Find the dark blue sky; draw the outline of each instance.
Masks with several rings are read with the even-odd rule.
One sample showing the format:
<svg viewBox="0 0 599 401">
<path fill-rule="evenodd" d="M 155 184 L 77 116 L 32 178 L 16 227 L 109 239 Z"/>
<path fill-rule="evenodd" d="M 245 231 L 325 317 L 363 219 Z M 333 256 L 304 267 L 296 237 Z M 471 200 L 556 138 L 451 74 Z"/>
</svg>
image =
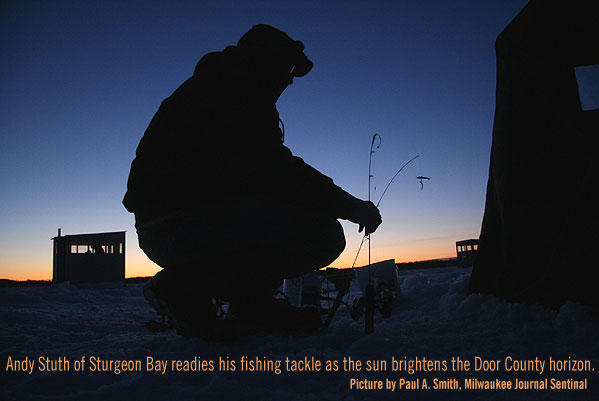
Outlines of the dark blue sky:
<svg viewBox="0 0 599 401">
<path fill-rule="evenodd" d="M 372 241 L 373 259 L 394 258 L 399 261 L 452 256 L 456 240 L 478 236 L 483 212 L 491 142 L 495 89 L 494 39 L 527 2 L 523 0 L 489 1 L 306 1 L 298 2 L 184 1 L 172 2 L 132 1 L 4 1 L 0 7 L 0 46 L 2 53 L 0 124 L 2 143 L 0 150 L 0 224 L 0 278 L 51 278 L 51 238 L 61 226 L 64 234 L 126 230 L 128 242 L 127 275 L 146 275 L 157 269 L 137 248 L 133 217 L 121 205 L 130 164 L 139 140 L 161 101 L 190 76 L 201 55 L 234 44 L 256 22 L 274 25 L 303 42 L 315 67 L 306 77 L 296 79 L 277 102 L 286 130 L 286 143 L 293 151 L 355 195 L 366 199 L 369 144 L 373 133 L 381 134 L 382 145 L 373 158 L 373 198 L 377 199 L 390 178 L 403 163 L 418 154 L 420 158 L 396 179 L 381 205 L 384 222 Z M 346 224 L 347 250 L 334 265 L 341 267 L 351 264 L 362 236 L 353 225 Z M 432 176 L 421 192 L 416 175 Z M 219 197 L 206 188 L 206 196 Z"/>
</svg>

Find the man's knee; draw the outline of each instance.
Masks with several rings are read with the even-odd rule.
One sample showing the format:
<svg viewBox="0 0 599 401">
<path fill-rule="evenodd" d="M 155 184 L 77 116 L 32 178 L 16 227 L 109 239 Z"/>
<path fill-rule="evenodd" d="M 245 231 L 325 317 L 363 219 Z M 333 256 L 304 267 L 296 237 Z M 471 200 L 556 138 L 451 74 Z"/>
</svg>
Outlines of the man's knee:
<svg viewBox="0 0 599 401">
<path fill-rule="evenodd" d="M 346 241 L 343 228 L 339 221 L 335 221 L 336 225 L 337 236 L 338 252 L 340 254 L 343 252 L 346 246 Z"/>
<path fill-rule="evenodd" d="M 335 260 L 344 250 L 346 245 L 346 241 L 342 225 L 336 220 L 331 221 L 330 235 L 330 239 L 328 243 L 328 247 L 330 252 L 330 256 L 332 259 L 327 264 L 327 265 Z"/>
<path fill-rule="evenodd" d="M 305 249 L 299 251 L 303 254 L 298 257 L 298 261 L 302 261 L 304 265 L 303 268 L 303 273 L 320 269 L 329 265 L 342 253 L 346 246 L 346 242 L 342 225 L 335 219 L 328 219 L 320 222 L 318 226 L 314 228 L 313 233 L 305 245 Z"/>
</svg>

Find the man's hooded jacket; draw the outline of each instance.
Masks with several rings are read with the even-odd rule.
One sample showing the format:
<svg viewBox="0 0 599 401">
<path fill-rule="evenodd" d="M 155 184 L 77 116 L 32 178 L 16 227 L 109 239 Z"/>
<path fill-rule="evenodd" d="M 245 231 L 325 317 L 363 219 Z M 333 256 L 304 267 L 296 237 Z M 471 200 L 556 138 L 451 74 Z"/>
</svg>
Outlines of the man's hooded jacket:
<svg viewBox="0 0 599 401">
<path fill-rule="evenodd" d="M 346 218 L 351 214 L 355 198 L 334 184 L 332 180 L 293 155 L 283 142 L 273 91 L 273 72 L 286 67 L 296 76 L 304 76 L 312 65 L 303 52 L 301 42 L 292 40 L 285 33 L 265 25 L 257 25 L 241 38 L 237 46 L 229 46 L 222 51 L 206 54 L 197 64 L 193 76 L 183 83 L 173 94 L 163 101 L 141 139 L 131 166 L 127 191 L 123 203 L 127 210 L 135 214 L 137 223 L 169 215 L 174 212 L 191 210 L 227 213 L 220 208 L 232 199 L 256 198 L 288 207 L 300 207 L 337 218 Z"/>
</svg>

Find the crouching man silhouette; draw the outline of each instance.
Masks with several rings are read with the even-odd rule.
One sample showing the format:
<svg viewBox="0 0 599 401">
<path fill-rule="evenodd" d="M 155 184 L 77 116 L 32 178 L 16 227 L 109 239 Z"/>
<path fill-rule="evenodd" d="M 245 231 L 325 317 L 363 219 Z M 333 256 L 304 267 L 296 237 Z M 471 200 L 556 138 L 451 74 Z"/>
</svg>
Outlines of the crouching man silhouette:
<svg viewBox="0 0 599 401">
<path fill-rule="evenodd" d="M 275 102 L 293 79 L 307 74 L 313 65 L 304 52 L 303 44 L 269 25 L 256 25 L 240 39 L 236 46 L 228 46 L 223 51 L 206 54 L 198 63 L 192 76 L 162 102 L 140 141 L 131 168 L 123 204 L 128 211 L 135 214 L 139 245 L 149 258 L 164 269 L 144 286 L 144 296 L 161 315 L 166 315 L 183 336 L 211 336 L 219 326 L 215 299 L 229 301 L 229 312 L 242 325 L 261 329 L 310 330 L 320 326 L 320 316 L 315 309 L 293 307 L 287 302 L 275 298 L 274 293 L 285 278 L 293 278 L 326 266 L 338 257 L 345 247 L 344 232 L 337 219 L 346 219 L 359 225 L 361 231 L 374 232 L 382 221 L 378 210 L 373 203 L 355 198 L 291 152 L 284 144 Z"/>
</svg>

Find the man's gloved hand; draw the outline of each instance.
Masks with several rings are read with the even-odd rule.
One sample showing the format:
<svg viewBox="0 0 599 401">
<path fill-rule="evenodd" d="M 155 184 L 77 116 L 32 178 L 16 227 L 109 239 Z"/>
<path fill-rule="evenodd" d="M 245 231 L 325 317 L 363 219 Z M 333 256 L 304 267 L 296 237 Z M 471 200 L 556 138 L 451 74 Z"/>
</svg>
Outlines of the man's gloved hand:
<svg viewBox="0 0 599 401">
<path fill-rule="evenodd" d="M 382 222 L 382 218 L 378 209 L 371 201 L 367 201 L 357 200 L 354 205 L 354 210 L 352 215 L 347 219 L 350 221 L 359 225 L 359 232 L 362 232 L 365 228 L 365 234 L 367 235 L 375 232 L 378 227 Z"/>
</svg>

